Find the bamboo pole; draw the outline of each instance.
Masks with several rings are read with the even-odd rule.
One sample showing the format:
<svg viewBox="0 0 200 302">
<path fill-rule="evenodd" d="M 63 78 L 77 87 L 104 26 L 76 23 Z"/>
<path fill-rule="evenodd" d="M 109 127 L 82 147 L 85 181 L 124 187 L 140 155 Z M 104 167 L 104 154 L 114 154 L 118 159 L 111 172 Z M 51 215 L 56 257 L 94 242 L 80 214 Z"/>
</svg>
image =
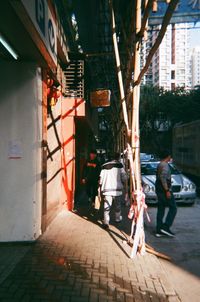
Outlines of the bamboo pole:
<svg viewBox="0 0 200 302">
<path fill-rule="evenodd" d="M 155 0 L 145 0 L 145 5 L 144 10 L 141 27 L 140 31 L 135 35 L 131 34 L 130 42 L 132 43 L 136 43 L 137 40 L 141 39 L 144 35 L 147 36 L 146 29 L 147 31 L 147 21 L 151 8 L 152 10 L 153 1 Z M 127 66 L 127 70 L 126 75 L 127 73 L 126 80 L 126 87 L 127 89 L 131 81 L 131 77 L 133 70 L 133 65 L 131 61 L 132 58 L 134 61 L 134 54 L 133 52 L 133 56 L 130 51 L 128 51 L 128 55 L 129 55 Z M 127 39 L 127 38 L 122 22 L 122 32 L 125 39 L 126 41 Z M 135 32 L 135 29 L 132 20 L 131 24 L 131 27 L 133 27 L 133 32 Z M 133 13 L 133 18 L 135 22 L 135 16 Z"/>
<path fill-rule="evenodd" d="M 154 0 L 153 3 L 153 9 L 152 9 L 154 13 L 157 12 L 158 7 L 157 0 Z"/>
<path fill-rule="evenodd" d="M 140 90 L 140 86 L 138 85 L 133 88 L 133 98 L 132 103 L 133 101 L 132 131 L 132 147 L 135 148 L 135 162 L 136 183 L 136 189 L 139 190 L 141 189 L 141 179 L 140 172 L 139 141 L 139 108 Z M 140 43 L 139 41 L 135 44 L 134 55 L 135 53 L 134 60 L 134 77 L 135 81 L 137 79 L 140 72 Z M 141 0 L 137 0 L 136 5 L 136 34 L 137 36 L 141 29 Z"/>
<path fill-rule="evenodd" d="M 124 89 L 123 84 L 121 66 L 117 40 L 116 32 L 115 19 L 113 7 L 112 2 L 112 0 L 109 0 L 110 7 L 111 11 L 112 29 L 112 33 L 114 49 L 116 61 L 117 70 L 119 86 L 120 90 L 120 94 L 123 112 L 124 121 L 126 126 L 127 134 L 129 137 L 130 135 L 130 131 L 128 119 L 128 115 L 126 105 Z"/>
<path fill-rule="evenodd" d="M 153 2 L 153 0 L 147 0 L 146 3 L 144 12 L 142 20 L 141 28 L 139 34 L 140 37 L 144 37 L 143 36 L 146 29 L 147 22 L 149 15 L 150 12 L 152 8 Z"/>
<path fill-rule="evenodd" d="M 145 247 L 147 252 L 157 256 L 157 257 L 170 261 L 173 259 L 167 255 L 164 254 L 157 251 L 149 245 L 147 244 L 145 244 Z"/>
<path fill-rule="evenodd" d="M 134 150 L 135 157 L 134 158 L 134 166 L 136 185 L 136 191 L 134 192 L 136 200 L 137 213 L 137 217 L 133 218 L 132 224 L 135 224 L 135 232 L 133 244 L 130 257 L 132 258 L 136 256 L 138 252 L 142 254 L 145 252 L 145 246 L 143 214 L 144 209 L 140 199 L 142 195 L 140 194 L 141 190 L 141 184 L 140 161 L 140 153 L 139 130 L 139 108 L 140 90 L 140 86 L 138 85 L 133 87 L 133 99 L 132 122 L 132 147 Z M 135 54 L 134 59 L 134 79 L 137 79 L 140 72 L 140 43 L 138 40 L 135 45 L 134 54 Z M 136 5 L 136 36 L 140 32 L 141 28 L 141 0 L 137 0 Z"/>
</svg>

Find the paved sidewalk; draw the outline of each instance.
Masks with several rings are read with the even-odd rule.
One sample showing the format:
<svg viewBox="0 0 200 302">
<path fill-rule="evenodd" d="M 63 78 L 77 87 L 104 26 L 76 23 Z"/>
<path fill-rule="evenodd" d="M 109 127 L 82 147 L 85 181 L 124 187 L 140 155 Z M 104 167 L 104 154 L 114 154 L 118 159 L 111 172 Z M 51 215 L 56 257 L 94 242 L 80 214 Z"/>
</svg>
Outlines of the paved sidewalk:
<svg viewBox="0 0 200 302">
<path fill-rule="evenodd" d="M 110 301 L 133 302 L 163 302 L 167 301 L 172 302 L 176 302 L 180 301 L 177 296 L 164 271 L 158 258 L 153 255 L 147 253 L 143 256 L 139 256 L 134 259 L 129 259 L 130 251 L 130 247 L 124 243 L 128 236 L 130 229 L 130 221 L 125 218 L 121 224 L 112 224 L 109 231 L 104 230 L 101 225 L 101 221 L 88 214 L 86 210 L 83 210 L 78 214 L 72 212 L 62 211 L 52 223 L 47 230 L 35 244 L 0 244 L 0 302 L 7 302 L 40 302 L 44 301 L 55 302 L 105 302 Z"/>
</svg>

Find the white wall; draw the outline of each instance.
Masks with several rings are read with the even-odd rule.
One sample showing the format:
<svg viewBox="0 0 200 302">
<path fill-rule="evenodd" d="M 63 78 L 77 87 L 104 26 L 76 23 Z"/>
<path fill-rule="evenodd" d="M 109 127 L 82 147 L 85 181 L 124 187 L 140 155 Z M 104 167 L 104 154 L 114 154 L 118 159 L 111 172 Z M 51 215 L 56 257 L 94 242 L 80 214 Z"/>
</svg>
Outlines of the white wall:
<svg viewBox="0 0 200 302">
<path fill-rule="evenodd" d="M 0 83 L 0 241 L 25 241 L 34 240 L 40 235 L 41 223 L 41 145 L 42 135 L 41 130 L 42 108 L 41 104 L 42 98 L 42 90 L 40 69 L 33 64 L 29 63 L 20 63 L 0 62 L 0 74 L 1 78 Z M 13 155 L 10 148 L 15 144 L 17 149 Z M 9 159 L 11 155 L 22 156 L 18 159 Z"/>
</svg>

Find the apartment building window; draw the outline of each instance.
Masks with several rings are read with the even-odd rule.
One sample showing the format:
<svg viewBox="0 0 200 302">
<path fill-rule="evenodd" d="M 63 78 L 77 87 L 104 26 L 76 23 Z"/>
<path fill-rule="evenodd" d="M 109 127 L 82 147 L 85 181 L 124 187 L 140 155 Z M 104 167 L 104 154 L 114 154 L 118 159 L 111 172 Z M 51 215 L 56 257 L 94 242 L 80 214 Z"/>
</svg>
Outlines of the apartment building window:
<svg viewBox="0 0 200 302">
<path fill-rule="evenodd" d="M 175 79 L 175 70 L 172 70 L 171 73 L 171 79 Z"/>
<path fill-rule="evenodd" d="M 171 83 L 171 90 L 174 90 L 176 88 L 175 83 Z"/>
<path fill-rule="evenodd" d="M 180 69 L 179 72 L 180 75 L 184 75 L 185 73 L 185 69 Z"/>
</svg>

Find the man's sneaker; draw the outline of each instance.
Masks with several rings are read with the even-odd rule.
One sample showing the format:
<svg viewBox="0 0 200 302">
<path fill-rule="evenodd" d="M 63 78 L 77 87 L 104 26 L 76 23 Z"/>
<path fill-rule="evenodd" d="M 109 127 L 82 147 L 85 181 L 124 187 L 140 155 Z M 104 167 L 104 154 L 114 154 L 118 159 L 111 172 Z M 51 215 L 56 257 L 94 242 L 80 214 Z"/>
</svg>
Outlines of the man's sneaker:
<svg viewBox="0 0 200 302">
<path fill-rule="evenodd" d="M 156 232 L 155 235 L 155 237 L 159 238 L 164 236 L 166 235 L 161 232 Z"/>
<path fill-rule="evenodd" d="M 163 228 L 159 231 L 162 231 L 160 232 L 170 237 L 175 237 L 175 234 L 168 228 Z"/>
<path fill-rule="evenodd" d="M 120 218 L 115 219 L 115 223 L 116 222 L 118 223 L 122 221 L 122 216 L 118 217 Z"/>
<path fill-rule="evenodd" d="M 108 230 L 109 229 L 109 225 L 108 224 L 104 224 L 102 225 L 105 230 Z"/>
</svg>

